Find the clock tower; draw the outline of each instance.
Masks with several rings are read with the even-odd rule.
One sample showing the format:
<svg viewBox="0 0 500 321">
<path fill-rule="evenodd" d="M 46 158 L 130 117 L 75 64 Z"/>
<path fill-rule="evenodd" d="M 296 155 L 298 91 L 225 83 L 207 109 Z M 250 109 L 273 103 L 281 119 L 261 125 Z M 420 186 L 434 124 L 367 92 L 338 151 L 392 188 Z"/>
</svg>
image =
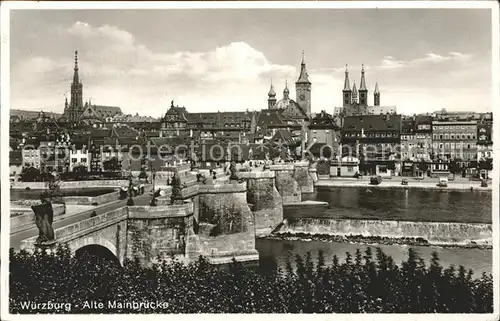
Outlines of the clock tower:
<svg viewBox="0 0 500 321">
<path fill-rule="evenodd" d="M 311 83 L 308 78 L 308 74 L 306 69 L 306 65 L 304 59 L 304 52 L 302 52 L 302 58 L 300 75 L 298 79 L 295 84 L 296 90 L 296 98 L 297 102 L 301 107 L 305 111 L 310 118 L 311 114 Z"/>
</svg>

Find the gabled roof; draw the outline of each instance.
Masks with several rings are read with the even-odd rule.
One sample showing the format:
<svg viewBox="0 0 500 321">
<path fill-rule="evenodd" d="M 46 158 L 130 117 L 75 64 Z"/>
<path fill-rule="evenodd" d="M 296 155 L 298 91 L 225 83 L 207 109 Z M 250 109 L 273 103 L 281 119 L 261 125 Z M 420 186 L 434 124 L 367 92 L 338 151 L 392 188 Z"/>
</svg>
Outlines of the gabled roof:
<svg viewBox="0 0 500 321">
<path fill-rule="evenodd" d="M 293 141 L 293 139 L 292 135 L 289 130 L 279 129 L 281 130 L 277 130 L 275 134 L 271 139 L 271 141 L 276 142 L 288 143 Z"/>
<path fill-rule="evenodd" d="M 112 106 L 96 105 L 92 105 L 93 109 L 97 112 L 103 117 L 112 117 L 119 114 L 122 114 L 121 108 L 120 107 Z"/>
</svg>

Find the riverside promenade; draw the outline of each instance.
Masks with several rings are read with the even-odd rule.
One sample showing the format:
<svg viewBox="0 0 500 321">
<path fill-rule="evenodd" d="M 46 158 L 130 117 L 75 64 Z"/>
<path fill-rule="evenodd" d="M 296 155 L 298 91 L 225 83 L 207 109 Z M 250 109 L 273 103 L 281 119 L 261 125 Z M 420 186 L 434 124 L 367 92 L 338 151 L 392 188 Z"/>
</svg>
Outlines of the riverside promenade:
<svg viewBox="0 0 500 321">
<path fill-rule="evenodd" d="M 447 187 L 437 187 L 438 179 L 436 178 L 429 178 L 427 177 L 422 180 L 420 180 L 410 177 L 393 176 L 391 179 L 383 178 L 381 184 L 377 185 L 370 185 L 370 176 L 365 176 L 359 179 L 351 178 L 332 177 L 328 178 L 320 176 L 318 181 L 315 183 L 315 187 L 323 189 L 331 187 L 361 187 L 395 189 L 423 189 L 436 190 L 459 191 L 471 191 L 471 187 L 473 191 L 492 191 L 492 180 L 488 180 L 488 187 L 481 187 L 481 181 L 474 181 L 461 177 L 457 177 L 453 180 L 449 180 Z M 402 185 L 401 183 L 404 178 L 408 181 L 408 185 Z"/>
</svg>

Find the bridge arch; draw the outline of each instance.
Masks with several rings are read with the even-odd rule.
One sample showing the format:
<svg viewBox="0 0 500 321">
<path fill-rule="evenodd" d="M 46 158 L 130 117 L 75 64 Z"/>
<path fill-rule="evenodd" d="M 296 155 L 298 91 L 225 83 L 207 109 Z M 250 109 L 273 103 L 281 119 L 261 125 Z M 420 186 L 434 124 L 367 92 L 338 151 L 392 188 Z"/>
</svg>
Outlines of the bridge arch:
<svg viewBox="0 0 500 321">
<path fill-rule="evenodd" d="M 81 247 L 75 251 L 75 257 L 78 258 L 86 254 L 86 253 L 91 254 L 95 256 L 100 257 L 112 262 L 118 266 L 122 266 L 118 258 L 115 254 L 111 252 L 111 250 L 104 246 L 97 244 L 90 244 L 82 247 Z"/>
<path fill-rule="evenodd" d="M 121 265 L 120 259 L 118 258 L 118 254 L 116 246 L 112 242 L 105 238 L 99 235 L 92 235 L 87 237 L 81 238 L 74 240 L 70 246 L 77 257 L 81 255 L 86 251 L 88 251 L 96 255 L 106 258 L 110 259 L 115 260 Z"/>
</svg>

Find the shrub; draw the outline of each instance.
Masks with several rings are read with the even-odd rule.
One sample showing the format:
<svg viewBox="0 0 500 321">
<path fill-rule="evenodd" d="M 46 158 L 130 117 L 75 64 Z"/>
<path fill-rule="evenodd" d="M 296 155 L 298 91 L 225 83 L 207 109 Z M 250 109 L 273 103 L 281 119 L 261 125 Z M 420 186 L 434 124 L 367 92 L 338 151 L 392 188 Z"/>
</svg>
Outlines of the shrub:
<svg viewBox="0 0 500 321">
<path fill-rule="evenodd" d="M 349 252 L 345 261 L 341 263 L 335 255 L 332 264 L 327 265 L 321 252 L 315 261 L 309 253 L 304 257 L 296 255 L 294 268 L 289 261 L 284 269 L 280 269 L 273 260 L 261 260 L 259 269 L 246 268 L 234 260 L 226 269 L 211 265 L 203 257 L 185 266 L 173 258 L 172 262 L 161 261 L 150 266 L 142 266 L 139 259 L 125 260 L 123 267 L 110 257 L 83 252 L 80 257 L 73 256 L 67 247 L 59 247 L 56 252 L 48 254 L 44 251 L 26 252 L 10 252 L 10 313 L 66 313 L 66 311 L 40 311 L 21 309 L 21 302 L 70 302 L 73 307 L 71 313 L 97 313 L 83 308 L 83 302 L 89 300 L 101 301 L 116 300 L 126 302 L 165 302 L 167 306 L 152 310 L 111 309 L 106 305 L 100 313 L 315 313 L 492 313 L 493 301 L 492 276 L 484 274 L 478 279 L 472 277 L 472 272 L 460 267 L 456 269 L 452 266 L 445 269 L 440 266 L 438 256 L 434 252 L 428 268 L 414 250 L 409 250 L 408 259 L 399 266 L 395 264 L 393 259 L 378 249 L 373 253 L 370 247 L 363 252 L 359 250 L 352 256 Z"/>
</svg>

